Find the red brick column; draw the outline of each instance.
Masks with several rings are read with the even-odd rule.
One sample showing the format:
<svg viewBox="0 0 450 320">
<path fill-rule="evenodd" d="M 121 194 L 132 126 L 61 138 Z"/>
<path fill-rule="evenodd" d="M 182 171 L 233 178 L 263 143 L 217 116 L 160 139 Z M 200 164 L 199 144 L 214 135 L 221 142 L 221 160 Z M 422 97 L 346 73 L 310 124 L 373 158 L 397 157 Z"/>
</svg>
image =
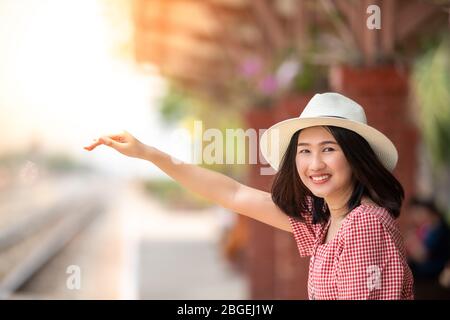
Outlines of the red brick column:
<svg viewBox="0 0 450 320">
<path fill-rule="evenodd" d="M 250 282 L 250 299 L 274 299 L 274 274 L 275 270 L 274 253 L 274 228 L 255 220 L 243 217 L 248 230 L 246 257 L 246 268 Z M 275 117 L 276 111 L 273 109 L 252 109 L 245 114 L 245 117 L 247 129 L 251 128 L 256 130 L 259 134 L 259 129 L 266 129 L 275 123 Z M 260 174 L 261 164 L 261 157 L 260 153 L 258 159 L 258 164 L 248 166 L 248 174 L 246 184 L 252 187 L 269 192 L 272 182 L 273 176 Z M 258 140 L 258 151 L 259 149 L 259 138 Z"/>
<path fill-rule="evenodd" d="M 247 262 L 247 269 L 250 280 L 252 299 L 307 299 L 307 283 L 309 259 L 299 257 L 295 241 L 292 234 L 272 227 L 250 219 L 244 219 L 248 231 Z M 294 117 L 298 117 L 313 94 L 286 98 L 273 109 L 265 110 L 252 110 L 246 114 L 247 128 L 266 129 L 275 123 L 279 121 Z M 262 190 L 269 191 L 273 180 L 273 176 L 264 176 L 260 174 L 261 165 L 253 165 L 249 167 L 247 183 L 251 186 Z"/>
<path fill-rule="evenodd" d="M 387 135 L 394 143 L 399 153 L 399 161 L 395 170 L 394 174 L 404 187 L 407 200 L 415 191 L 415 181 L 417 168 L 416 149 L 418 145 L 418 131 L 412 120 L 408 101 L 409 97 L 409 75 L 407 70 L 398 69 L 392 65 L 369 68 L 354 68 L 346 66 L 337 66 L 330 69 L 330 85 L 333 91 L 339 92 L 355 100 L 365 108 L 368 123 Z M 401 226 L 404 221 L 405 215 L 404 209 L 400 219 Z"/>
<path fill-rule="evenodd" d="M 274 298 L 287 300 L 292 299 L 308 299 L 307 290 L 307 285 L 309 262 L 309 258 L 300 258 L 293 234 L 276 229 L 274 234 L 275 268 L 274 279 L 275 285 Z M 314 93 L 288 97 L 282 101 L 277 107 L 276 118 L 276 122 L 299 116 L 308 102 L 312 97 Z"/>
</svg>

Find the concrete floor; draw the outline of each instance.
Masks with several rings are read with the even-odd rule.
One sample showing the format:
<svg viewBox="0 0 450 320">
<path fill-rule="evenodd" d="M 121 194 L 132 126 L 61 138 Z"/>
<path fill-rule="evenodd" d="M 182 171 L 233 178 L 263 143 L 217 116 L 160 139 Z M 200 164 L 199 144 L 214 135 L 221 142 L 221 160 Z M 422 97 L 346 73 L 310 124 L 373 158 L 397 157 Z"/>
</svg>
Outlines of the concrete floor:
<svg viewBox="0 0 450 320">
<path fill-rule="evenodd" d="M 142 241 L 140 248 L 140 267 L 139 298 L 144 299 L 219 299 L 223 300 L 232 299 L 238 300 L 247 298 L 247 288 L 244 280 L 231 269 L 218 253 L 219 248 L 214 242 L 202 240 L 188 240 L 184 241 Z"/>
<path fill-rule="evenodd" d="M 138 274 L 137 299 L 218 299 L 225 300 L 234 299 L 238 300 L 247 299 L 249 294 L 247 281 L 243 275 L 237 273 L 222 255 L 219 242 L 224 215 L 234 215 L 234 213 L 225 212 L 218 207 L 200 211 L 172 211 L 162 206 L 156 201 L 144 196 L 140 191 L 135 189 L 132 196 L 136 198 L 131 202 L 138 207 L 136 221 L 139 225 L 138 252 L 134 255 L 137 259 L 136 273 Z"/>
</svg>

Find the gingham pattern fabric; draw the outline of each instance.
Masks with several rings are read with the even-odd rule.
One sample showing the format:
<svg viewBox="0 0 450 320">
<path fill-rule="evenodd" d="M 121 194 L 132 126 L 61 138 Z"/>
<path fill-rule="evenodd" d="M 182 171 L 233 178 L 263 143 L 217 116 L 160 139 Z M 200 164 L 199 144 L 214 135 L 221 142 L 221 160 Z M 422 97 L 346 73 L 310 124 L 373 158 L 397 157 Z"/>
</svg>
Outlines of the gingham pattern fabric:
<svg viewBox="0 0 450 320">
<path fill-rule="evenodd" d="M 304 222 L 298 222 L 293 218 L 289 218 L 298 249 L 301 256 L 311 256 L 308 281 L 308 293 L 310 299 L 342 300 L 357 299 L 413 299 L 413 279 L 412 274 L 407 264 L 402 238 L 395 220 L 386 209 L 376 206 L 363 204 L 351 211 L 346 217 L 336 235 L 331 241 L 324 243 L 330 222 L 323 224 L 312 224 L 312 219 L 309 215 Z"/>
</svg>

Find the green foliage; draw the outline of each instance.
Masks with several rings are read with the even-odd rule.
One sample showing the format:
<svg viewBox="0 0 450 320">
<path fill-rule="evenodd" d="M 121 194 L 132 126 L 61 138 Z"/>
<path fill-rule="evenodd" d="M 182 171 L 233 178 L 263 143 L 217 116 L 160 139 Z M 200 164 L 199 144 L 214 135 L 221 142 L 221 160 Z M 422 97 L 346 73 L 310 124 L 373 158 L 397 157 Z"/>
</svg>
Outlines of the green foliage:
<svg viewBox="0 0 450 320">
<path fill-rule="evenodd" d="M 185 128 L 191 133 L 191 138 L 194 134 L 194 121 L 202 121 L 203 131 L 213 127 L 222 133 L 222 137 L 226 137 L 226 129 L 242 128 L 241 117 L 238 109 L 232 107 L 224 102 L 221 103 L 208 98 L 199 96 L 194 93 L 185 91 L 175 85 L 171 85 L 166 94 L 161 101 L 160 111 L 164 121 L 170 125 L 176 124 Z M 236 178 L 242 174 L 244 169 L 240 166 L 233 166 L 222 164 L 208 164 L 202 163 L 201 166 L 209 169 L 227 174 Z M 238 150 L 235 146 L 234 155 L 242 154 L 246 150 Z M 214 141 L 203 141 L 203 148 Z M 230 151 L 222 150 L 225 154 Z"/>
<path fill-rule="evenodd" d="M 326 82 L 326 75 L 325 67 L 318 66 L 308 62 L 304 62 L 302 70 L 294 79 L 293 84 L 291 92 L 296 93 L 302 93 L 309 92 L 313 90 L 319 90 L 326 86 L 322 83 Z"/>
<path fill-rule="evenodd" d="M 176 182 L 172 180 L 162 179 L 152 179 L 144 182 L 143 186 L 145 191 L 153 195 L 157 198 L 162 201 L 164 205 L 170 208 L 175 209 L 200 209 L 209 207 L 211 204 L 204 199 L 190 192 L 181 186 Z"/>
<path fill-rule="evenodd" d="M 90 170 L 88 166 L 82 163 L 77 161 L 68 155 L 64 154 L 56 153 L 58 154 L 51 154 L 46 157 L 43 161 L 43 163 L 49 170 L 57 172 L 82 171 Z"/>
<path fill-rule="evenodd" d="M 414 67 L 413 78 L 413 84 L 420 109 L 419 114 L 419 122 L 421 127 L 425 142 L 430 152 L 433 163 L 437 169 L 450 163 L 450 61 L 449 63 L 450 51 L 449 42 L 446 38 L 440 45 L 430 50 L 418 61 Z"/>
<path fill-rule="evenodd" d="M 13 171 L 21 168 L 29 161 L 36 164 L 38 166 L 52 172 L 57 172 L 88 171 L 92 169 L 86 164 L 64 153 L 48 153 L 36 155 L 28 152 L 20 152 L 14 153 L 5 154 L 0 156 L 0 167 L 3 167 Z"/>
<path fill-rule="evenodd" d="M 194 135 L 193 128 L 194 124 L 194 120 L 202 120 L 203 132 L 212 128 L 218 130 L 223 138 L 223 150 L 221 150 L 223 155 L 223 164 L 215 163 L 209 164 L 204 162 L 199 165 L 203 167 L 215 171 L 220 172 L 237 179 L 243 175 L 245 170 L 244 165 L 226 165 L 226 155 L 231 153 L 234 154 L 234 159 L 238 159 L 239 156 L 244 156 L 247 151 L 240 147 L 236 142 L 227 144 L 226 131 L 229 129 L 234 130 L 243 128 L 244 126 L 237 110 L 233 108 L 227 108 L 224 106 L 208 106 L 208 104 L 204 104 L 198 111 L 197 118 L 190 117 L 186 117 L 184 123 L 185 127 L 190 131 L 192 136 Z M 208 141 L 204 140 L 203 137 L 194 137 L 202 139 L 202 150 L 204 154 L 206 149 L 210 145 L 214 145 L 215 141 L 215 137 Z"/>
<path fill-rule="evenodd" d="M 165 96 L 161 99 L 160 110 L 163 120 L 167 123 L 175 123 L 179 121 L 185 117 L 193 107 L 193 103 L 191 98 L 182 91 L 174 86 L 170 86 L 170 87 Z"/>
</svg>

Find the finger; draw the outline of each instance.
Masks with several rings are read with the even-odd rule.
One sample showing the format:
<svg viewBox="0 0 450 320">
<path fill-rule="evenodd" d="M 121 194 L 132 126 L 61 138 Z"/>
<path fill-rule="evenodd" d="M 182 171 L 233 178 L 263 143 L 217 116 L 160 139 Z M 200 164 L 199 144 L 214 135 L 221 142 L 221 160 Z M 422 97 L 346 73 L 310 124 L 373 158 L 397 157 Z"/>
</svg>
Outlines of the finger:
<svg viewBox="0 0 450 320">
<path fill-rule="evenodd" d="M 118 144 L 115 140 L 112 139 L 108 136 L 102 136 L 99 140 L 99 141 L 107 146 L 115 148 L 119 145 Z"/>
<path fill-rule="evenodd" d="M 86 146 L 83 148 L 89 151 L 93 150 L 96 147 L 102 144 L 102 142 L 100 140 L 96 139 L 95 138 L 94 143 L 93 143 L 88 146 Z"/>
<path fill-rule="evenodd" d="M 120 142 L 124 142 L 126 141 L 126 137 L 124 133 L 115 133 L 117 134 L 112 134 L 104 135 L 104 137 L 108 137 L 113 140 L 116 141 Z"/>
<path fill-rule="evenodd" d="M 122 135 L 112 135 L 114 136 L 110 136 L 108 137 L 115 141 L 120 142 L 125 142 L 126 140 L 126 138 Z"/>
<path fill-rule="evenodd" d="M 126 138 L 124 139 L 132 139 L 133 137 L 134 136 L 127 131 L 126 130 L 122 130 L 122 136 Z"/>
</svg>

